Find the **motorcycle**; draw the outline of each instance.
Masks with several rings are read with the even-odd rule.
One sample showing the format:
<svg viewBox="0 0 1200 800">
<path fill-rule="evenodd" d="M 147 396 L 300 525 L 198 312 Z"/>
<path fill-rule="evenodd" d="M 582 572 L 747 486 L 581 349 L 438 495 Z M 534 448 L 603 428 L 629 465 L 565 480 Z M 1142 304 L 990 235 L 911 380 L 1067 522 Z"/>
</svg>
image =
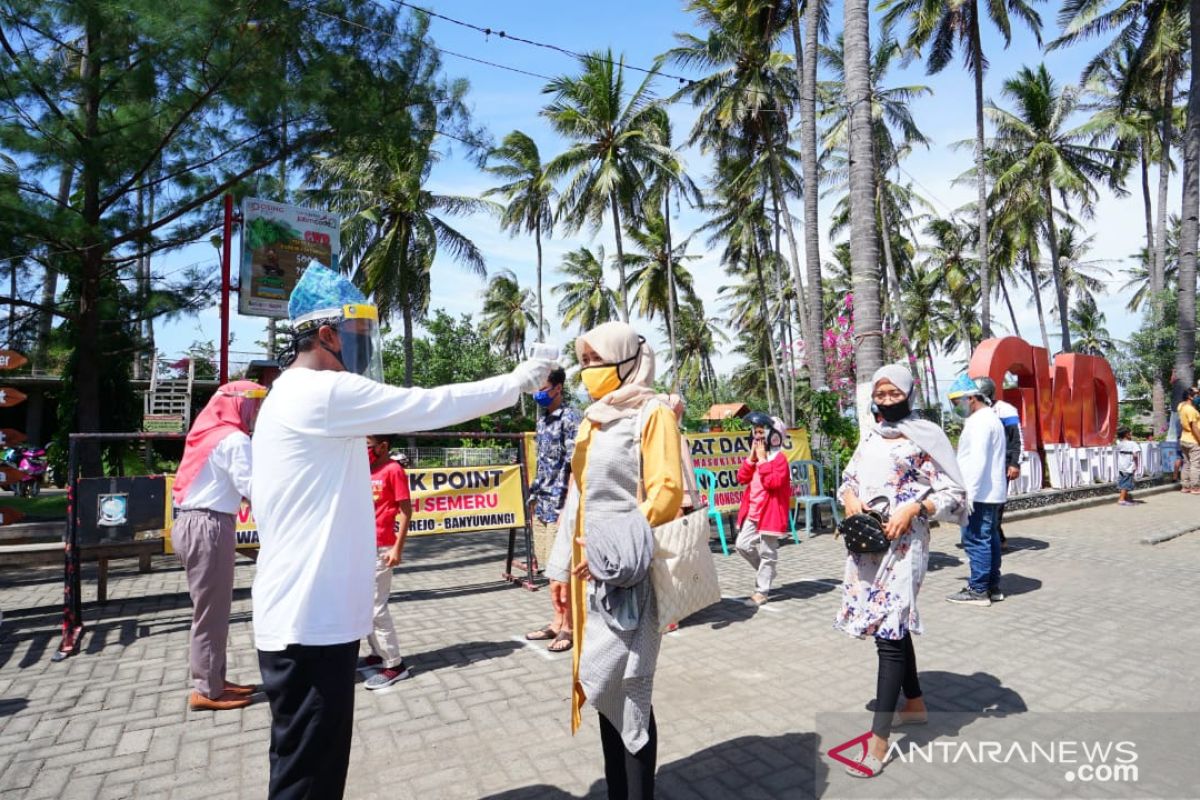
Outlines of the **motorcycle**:
<svg viewBox="0 0 1200 800">
<path fill-rule="evenodd" d="M 47 467 L 46 449 L 42 448 L 25 448 L 18 468 L 23 472 L 25 476 L 20 483 L 19 490 L 19 495 L 23 497 L 35 497 L 39 495 Z"/>
<path fill-rule="evenodd" d="M 39 495 L 44 476 L 47 470 L 46 450 L 42 448 L 20 447 L 9 447 L 0 452 L 0 462 L 5 467 L 19 471 L 24 475 L 20 481 L 8 484 L 4 487 L 20 497 L 35 497 Z"/>
</svg>

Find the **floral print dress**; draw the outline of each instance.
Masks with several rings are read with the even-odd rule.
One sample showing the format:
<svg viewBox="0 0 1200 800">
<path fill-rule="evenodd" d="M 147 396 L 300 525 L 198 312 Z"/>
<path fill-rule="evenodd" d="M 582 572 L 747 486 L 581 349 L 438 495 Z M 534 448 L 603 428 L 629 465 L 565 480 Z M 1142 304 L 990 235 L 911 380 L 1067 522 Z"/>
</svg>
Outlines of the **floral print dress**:
<svg viewBox="0 0 1200 800">
<path fill-rule="evenodd" d="M 842 602 L 834 627 L 858 638 L 869 636 L 893 640 L 903 639 L 907 633 L 921 634 L 922 629 L 916 598 L 927 571 L 930 533 L 927 520 L 917 516 L 908 532 L 893 541 L 888 551 L 871 554 L 848 554 L 842 588 Z M 945 475 L 929 455 L 906 437 L 889 438 L 875 430 L 859 445 L 845 471 L 838 495 L 850 488 L 866 506 L 877 498 L 886 498 L 889 512 L 909 502 L 931 500 L 937 508 L 934 519 L 955 520 L 965 500 L 965 491 Z"/>
</svg>

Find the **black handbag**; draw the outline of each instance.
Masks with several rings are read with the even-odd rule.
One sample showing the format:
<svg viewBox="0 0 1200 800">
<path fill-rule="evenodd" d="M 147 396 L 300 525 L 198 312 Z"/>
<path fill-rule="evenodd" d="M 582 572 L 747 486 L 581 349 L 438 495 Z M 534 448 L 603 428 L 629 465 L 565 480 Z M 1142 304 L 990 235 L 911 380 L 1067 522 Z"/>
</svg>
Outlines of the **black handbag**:
<svg viewBox="0 0 1200 800">
<path fill-rule="evenodd" d="M 884 526 L 888 520 L 886 498 L 878 498 L 865 506 L 863 512 L 844 518 L 838 527 L 837 534 L 842 536 L 848 552 L 862 554 L 879 553 L 888 550 L 890 543 L 884 532 Z M 878 511 L 870 506 L 881 504 L 884 511 Z"/>
</svg>

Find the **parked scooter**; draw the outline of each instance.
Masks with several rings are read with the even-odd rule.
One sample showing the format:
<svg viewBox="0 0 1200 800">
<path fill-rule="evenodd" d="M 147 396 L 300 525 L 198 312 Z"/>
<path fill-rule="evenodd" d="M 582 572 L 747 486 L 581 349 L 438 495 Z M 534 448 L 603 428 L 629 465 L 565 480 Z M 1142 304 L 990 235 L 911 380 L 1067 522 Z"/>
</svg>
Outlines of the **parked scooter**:
<svg viewBox="0 0 1200 800">
<path fill-rule="evenodd" d="M 47 468 L 46 449 L 38 448 L 15 446 L 0 451 L 0 462 L 5 467 L 20 471 L 23 475 L 21 481 L 7 484 L 4 488 L 21 497 L 35 497 L 39 495 Z"/>
</svg>

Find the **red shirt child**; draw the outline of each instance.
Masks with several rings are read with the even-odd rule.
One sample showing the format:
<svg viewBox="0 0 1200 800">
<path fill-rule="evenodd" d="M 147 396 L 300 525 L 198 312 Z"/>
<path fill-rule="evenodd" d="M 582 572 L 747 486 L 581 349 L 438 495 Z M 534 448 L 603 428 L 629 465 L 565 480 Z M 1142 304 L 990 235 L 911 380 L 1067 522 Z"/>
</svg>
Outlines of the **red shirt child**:
<svg viewBox="0 0 1200 800">
<path fill-rule="evenodd" d="M 391 548 L 393 556 L 393 566 L 399 563 L 411 516 L 410 492 L 406 472 L 403 467 L 386 455 L 386 442 L 380 442 L 371 437 L 368 441 L 369 448 L 382 450 L 382 453 L 372 452 L 371 482 L 375 511 L 377 548 Z M 402 510 L 407 512 L 398 519 Z"/>
</svg>

